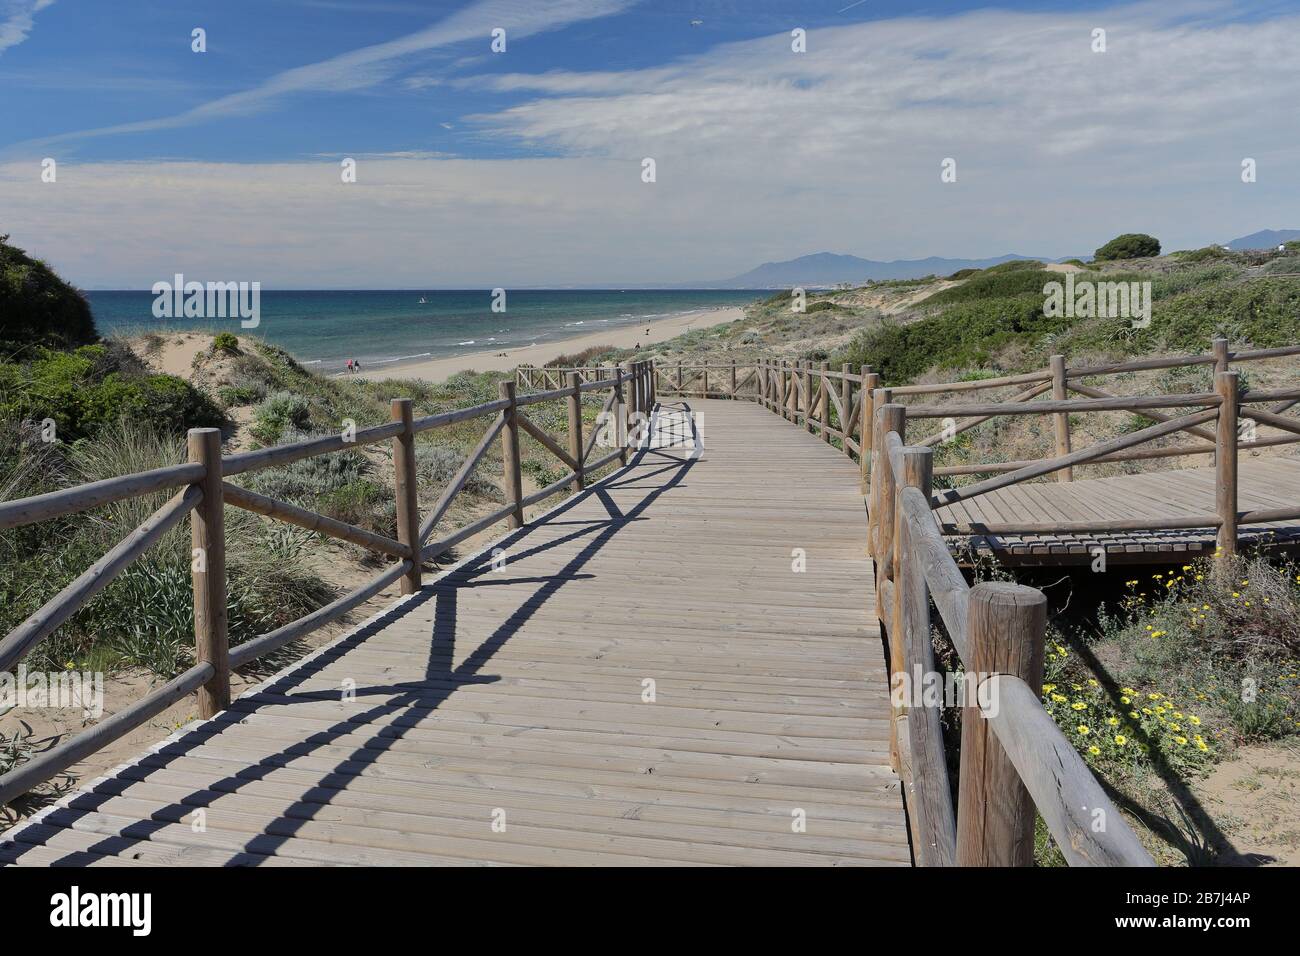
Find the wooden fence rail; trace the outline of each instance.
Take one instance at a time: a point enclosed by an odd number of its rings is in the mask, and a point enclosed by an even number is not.
[[[137,702],[0,777],[1,806],[113,742],[189,694],[198,692],[198,715],[209,718],[230,705],[230,673],[341,617],[398,580],[405,595],[420,588],[422,562],[437,557],[455,544],[501,521],[516,528],[524,521],[524,509],[565,490],[581,487],[587,476],[618,460],[626,462],[626,415],[648,415],[654,392],[650,363],[637,362],[622,368],[594,369],[585,379],[575,374],[554,391],[517,396],[515,382],[503,382],[499,400],[415,419],[410,399],[393,399],[390,423],[336,436],[328,436],[221,457],[221,436],[217,429],[192,429],[188,436],[189,462],[17,500],[0,502],[0,530],[26,525],[173,488],[181,489],[132,533],[0,641],[0,671],[8,671],[189,514],[191,520],[192,566],[196,664]],[[223,512],[229,504],[398,559],[396,563],[352,591],[296,621],[231,648],[228,636]],[[229,483],[230,477],[391,439],[393,443],[398,537],[390,538]],[[414,442],[416,434],[477,418],[490,419],[488,430],[422,522],[417,499]],[[501,438],[507,505],[430,543],[428,539],[494,441]],[[569,469],[562,479],[525,497],[521,489],[519,432],[529,434]],[[614,416],[619,448],[592,461],[599,429],[583,444],[581,395],[604,390],[611,392],[598,417]],[[553,399],[568,404],[567,448],[530,420],[524,408]],[[623,408],[623,386],[630,388],[633,405]]]

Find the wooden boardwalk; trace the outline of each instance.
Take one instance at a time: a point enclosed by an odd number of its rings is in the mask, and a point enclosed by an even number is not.
[[[179,734],[3,837],[0,862],[23,864],[605,864],[909,865],[911,859],[898,779],[890,768],[887,681],[874,605],[857,466],[837,451],[750,402],[691,400],[661,407],[654,447],[637,451],[630,466],[559,506],[234,703],[230,710]],[[681,414],[683,407],[700,414],[700,443]],[[804,549],[806,572],[794,572],[795,549]]]
[[[1214,468],[1186,468],[1061,483],[1053,481],[1017,484],[935,510],[939,521],[975,525],[1030,521],[1065,526],[1070,522],[1135,521],[1189,517],[1214,511],[1215,475]],[[1120,563],[1158,563],[1213,555],[1215,548],[1215,528],[1036,534],[981,534],[952,536],[952,546],[990,552],[1004,563],[1055,565],[1092,562],[1098,548],[1104,549],[1108,559]],[[1239,507],[1242,512],[1293,507],[1300,501],[1300,460],[1291,456],[1242,460],[1239,466]],[[1293,519],[1241,525],[1239,539],[1243,546],[1262,545],[1291,549],[1300,548],[1300,523]]]

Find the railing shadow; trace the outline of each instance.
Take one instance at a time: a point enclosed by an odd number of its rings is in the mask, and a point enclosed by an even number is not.
[[[154,811],[150,819],[137,821],[95,843],[89,851],[117,855],[195,812],[298,760],[334,746],[385,717],[398,715],[351,749],[247,841],[226,865],[257,865],[263,857],[275,854],[360,774],[375,763],[409,730],[431,715],[462,686],[495,682],[498,678],[480,671],[567,582],[593,577],[580,572],[626,527],[641,520],[658,499],[680,485],[699,459],[694,455],[675,458],[663,448],[644,447],[634,450],[628,465],[641,469],[651,460],[664,463],[648,472],[619,473],[569,498],[538,522],[512,532],[495,545],[510,550],[511,565],[588,538],[558,573],[535,578],[542,586],[456,666],[455,662],[460,592],[487,584],[479,579],[493,570],[490,553],[457,569],[254,694],[239,699],[229,709],[134,764],[125,772],[103,781],[43,817],[42,824],[72,828],[78,819],[97,813],[116,796],[132,797],[131,789],[266,709],[325,699],[341,699],[343,691],[294,691],[371,637],[434,602],[434,617],[427,661],[421,681],[355,688],[355,698],[384,695],[387,699],[253,761],[236,773],[220,776],[183,797]],[[574,529],[549,540],[528,543],[539,528],[567,525],[560,519],[591,500],[600,501],[607,516],[595,522],[582,521]],[[621,510],[608,491],[635,488],[654,478],[641,499],[630,510]],[[688,403],[680,403],[691,429],[692,447],[699,447]],[[72,852],[58,863],[74,863],[79,854]]]

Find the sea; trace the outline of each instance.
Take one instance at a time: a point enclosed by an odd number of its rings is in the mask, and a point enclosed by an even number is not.
[[[170,330],[230,331],[257,335],[286,349],[302,363],[327,372],[344,368],[350,358],[366,368],[537,344],[545,345],[610,329],[646,324],[681,313],[748,304],[771,293],[755,290],[508,290],[502,311],[493,312],[493,292],[486,290],[261,291],[259,325],[254,329],[241,329],[239,319],[161,319],[153,317],[154,294],[142,291],[96,291],[86,292],[100,335],[131,335]]]

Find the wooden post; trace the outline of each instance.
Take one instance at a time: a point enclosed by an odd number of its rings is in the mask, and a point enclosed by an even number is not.
[[[878,374],[870,372],[870,367],[864,364],[861,368],[862,381],[860,385],[862,407],[859,413],[860,475],[860,491],[864,494],[868,493],[874,432],[874,390],[879,387],[880,379]]]
[[[1214,360],[1213,372],[1217,377],[1218,373],[1230,371],[1229,345],[1228,340],[1223,337],[1215,336],[1211,342],[1211,350]],[[1217,466],[1220,457],[1217,450],[1212,457],[1213,463]]]
[[[977,700],[967,700],[962,717],[956,863],[961,866],[1033,866],[1035,806],[1013,765],[981,715]],[[1042,683],[1047,598],[1037,589],[1003,582],[984,582],[970,589],[968,620],[971,658],[968,675],[967,694],[994,674],[1009,674],[1022,678],[1036,694]]]
[[[684,381],[684,370],[682,361],[679,360],[677,367],[677,392],[679,395],[683,395]]]
[[[1068,399],[1065,357],[1061,355],[1051,355],[1050,366],[1052,378],[1052,399],[1063,401]],[[1071,449],[1069,418],[1068,412],[1056,412],[1054,416],[1056,447],[1057,457],[1069,454]],[[1072,467],[1066,467],[1056,472],[1058,482],[1072,482]]]
[[[893,542],[897,478],[888,462],[886,436],[891,432],[897,432],[905,443],[905,406],[885,402],[876,411],[878,430],[877,438],[878,476],[873,475],[873,482],[877,486],[876,499],[878,514],[874,524],[876,531],[876,568],[879,594],[879,582],[894,580],[893,559]]]
[[[892,680],[907,669],[907,634],[914,640],[930,640],[928,608],[929,602],[922,565],[907,554],[910,545],[905,532],[906,523],[903,511],[897,504],[903,488],[919,488],[929,500],[932,483],[932,449],[919,447],[904,447],[903,452],[903,474],[896,476],[893,536],[894,602],[888,630],[889,666]],[[907,714],[906,705],[893,709],[890,730],[890,746],[891,760],[898,771],[898,720]]]
[[[802,394],[803,402],[803,421],[805,430],[812,434],[814,430],[812,422],[813,408],[812,377],[812,361],[806,360],[801,363],[803,388]]]
[[[648,373],[650,409],[651,411],[657,403],[658,375],[658,369],[656,364],[652,359],[648,363]]]
[[[1239,376],[1237,372],[1225,371],[1215,375],[1215,390],[1221,398],[1216,433],[1216,510],[1221,522],[1217,534],[1216,556],[1224,563],[1237,553],[1238,481],[1238,458],[1237,449],[1239,405]]]
[[[830,428],[830,401],[829,392],[831,383],[827,373],[829,369],[828,363],[821,362],[819,369],[821,388],[820,415],[819,419],[823,440],[827,443],[831,443]]]
[[[221,433],[218,428],[196,428],[188,430],[187,445],[190,462],[202,464],[207,471],[199,483],[203,493],[203,499],[191,513],[192,575],[194,626],[197,662],[208,662],[214,667],[214,675],[197,692],[199,717],[207,719],[227,708],[230,703],[230,680],[223,493],[222,486]]]
[[[571,391],[567,401],[568,419],[568,442],[570,455],[578,464],[576,475],[571,487],[575,492],[583,489],[585,482],[582,468],[584,464],[583,455],[582,412],[580,382],[580,375],[576,373],[569,373],[568,384]]]
[[[730,379],[730,395],[732,400],[736,400],[738,387],[737,382],[737,364],[735,359],[731,360]]]
[[[790,364],[790,384],[791,422],[798,425],[800,421],[801,402],[803,402],[801,362],[793,359]]]
[[[1230,363],[1228,341],[1225,337],[1216,337],[1212,339],[1212,352],[1214,359],[1214,371],[1216,375],[1230,370]]]
[[[708,394],[708,378],[709,364],[706,359],[703,363],[701,385],[700,394],[699,398],[707,398]]]
[[[790,360],[787,364],[787,390],[786,399],[789,412],[789,422],[798,424],[799,385],[796,361]]]
[[[778,360],[774,370],[776,393],[776,405],[773,410],[779,413],[783,419],[787,419],[786,402],[785,360]]]
[[[523,527],[522,490],[522,483],[516,395],[513,382],[503,381],[499,387],[499,398],[509,401],[509,407],[502,412],[506,417],[506,423],[501,433],[504,486],[507,503],[513,504],[513,510],[508,517],[508,527],[513,529]]]
[[[635,417],[643,412],[643,401],[641,371],[641,363],[635,362],[630,365],[631,378],[629,384],[630,395],[629,404],[633,422],[637,421]]]
[[[883,436],[880,429],[880,409],[885,405],[890,404],[890,389],[876,388],[870,394],[872,406],[872,430],[869,472],[868,526],[872,549],[876,547],[876,517],[879,511],[878,498],[879,487],[876,481],[876,473],[879,467],[878,457],[883,446]],[[873,560],[876,555],[871,551]]]
[[[611,412],[614,417],[613,421],[615,438],[620,455],[620,463],[626,466],[628,457],[627,452],[626,429],[627,423],[626,419],[627,411],[623,403],[624,399],[622,384],[622,377],[625,371],[623,367],[615,366],[614,371],[614,400],[611,406]]]
[[[393,438],[393,457],[398,541],[410,549],[411,571],[401,578],[400,593],[404,595],[415,593],[421,587],[421,573],[416,464],[414,444],[413,413],[412,399],[398,398],[390,400],[391,421],[403,423],[403,431]],[[515,382],[506,382],[514,395]]]
[[[842,449],[846,456],[851,457],[851,451],[848,444],[848,419],[851,413],[850,401],[852,394],[851,382],[848,377],[850,373],[850,364],[844,362],[841,366],[840,399],[840,406],[842,410],[842,415],[840,423],[840,429],[844,434],[844,439]]]

